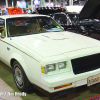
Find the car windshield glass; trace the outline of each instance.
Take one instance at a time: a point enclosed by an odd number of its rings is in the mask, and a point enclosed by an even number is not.
[[[79,14],[76,14],[72,13],[67,15],[70,17],[71,21],[73,21],[74,22],[77,18]]]
[[[67,24],[67,18],[65,14],[55,14],[55,19],[60,25]]]
[[[42,33],[47,32],[45,33],[50,32],[56,32],[63,31],[63,30],[52,18],[48,17],[21,17],[19,18],[13,18],[7,19],[7,31],[9,36],[17,36],[22,35],[37,34]]]

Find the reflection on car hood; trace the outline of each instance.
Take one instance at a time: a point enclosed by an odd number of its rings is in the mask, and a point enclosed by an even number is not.
[[[62,54],[73,51],[78,50],[99,46],[100,46],[100,42],[99,44],[98,40],[95,40],[91,38],[77,34],[69,32],[65,32],[66,31],[62,32],[52,32],[39,34],[31,35],[22,36],[14,37],[13,36],[12,41],[14,41],[18,44],[24,46],[24,48],[25,48],[29,49],[43,57],[48,57],[56,55]]]
[[[91,19],[94,18],[92,19],[97,18],[100,16],[100,0],[88,0],[81,11],[79,17],[79,19]]]

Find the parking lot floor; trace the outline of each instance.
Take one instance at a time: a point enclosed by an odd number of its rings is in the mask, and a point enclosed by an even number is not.
[[[64,94],[60,96],[58,96],[52,99],[55,100],[86,100],[99,94],[100,94],[100,84],[95,84],[97,85],[94,85],[90,87],[84,86],[77,88],[76,87],[76,92],[71,93],[67,94]],[[12,74],[12,70],[10,68],[0,61],[0,93],[4,92],[9,93],[7,92],[14,93],[16,92],[21,93],[16,86],[14,82],[13,76]],[[34,89],[29,93],[25,95],[27,96],[18,96],[14,98],[15,97],[11,96],[1,96],[0,99],[1,100],[10,100],[10,99],[8,99],[8,97],[11,98],[13,97],[13,99],[11,99],[12,100],[50,100],[49,97],[48,97],[39,91],[35,89]]]

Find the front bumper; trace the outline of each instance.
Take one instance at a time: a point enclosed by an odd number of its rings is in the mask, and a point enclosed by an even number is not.
[[[52,93],[68,89],[75,88],[80,86],[87,85],[87,81],[88,77],[93,76],[99,74],[100,74],[100,69],[98,69],[88,72],[83,73],[75,75],[75,74],[72,73],[74,72],[70,72],[62,73],[57,75],[45,76],[41,76],[42,84],[41,88],[42,86],[42,88],[50,93]],[[54,87],[60,86],[65,84],[69,84],[67,83],[72,83],[72,85],[64,87],[58,89],[54,89]]]
[[[55,98],[54,97],[66,94],[75,92],[76,91],[75,88],[72,88],[59,91],[52,93],[49,92],[36,85],[33,84],[33,87],[40,91],[42,93],[51,98]]]

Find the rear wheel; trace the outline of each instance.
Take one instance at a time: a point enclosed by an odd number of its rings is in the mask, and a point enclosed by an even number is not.
[[[14,61],[13,64],[12,68],[13,66],[13,75],[15,83],[19,90],[23,92],[27,92],[32,89],[32,85],[29,81],[22,67],[18,61]]]

